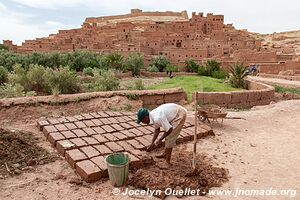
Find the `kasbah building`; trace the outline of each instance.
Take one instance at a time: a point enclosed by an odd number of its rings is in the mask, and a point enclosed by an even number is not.
[[[222,67],[226,68],[230,65],[236,62],[241,62],[246,65],[259,64],[260,73],[277,74],[282,71],[291,70],[300,71],[300,57],[295,55],[292,48],[283,48],[277,49],[264,46],[261,41],[257,39],[250,33],[245,30],[236,30],[232,24],[224,24],[224,16],[220,15],[197,13],[193,12],[190,19],[186,11],[178,12],[144,12],[139,9],[131,9],[131,13],[123,15],[86,18],[81,27],[76,29],[66,30],[59,30],[57,34],[52,34],[47,37],[34,40],[27,40],[20,46],[14,45],[12,41],[4,39],[3,44],[9,47],[11,51],[22,53],[41,52],[54,52],[52,51],[65,52],[80,50],[92,51],[99,53],[107,53],[116,52],[125,56],[133,52],[139,52],[144,55],[146,67],[154,55],[164,55],[170,60],[172,64],[180,66],[183,71],[185,61],[191,59],[201,64],[210,59],[214,59],[222,63]]]

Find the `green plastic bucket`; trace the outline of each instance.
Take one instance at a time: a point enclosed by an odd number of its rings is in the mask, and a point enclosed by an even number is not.
[[[115,153],[106,157],[107,168],[108,170],[109,178],[113,186],[120,187],[124,185],[125,185],[126,182],[128,177],[129,165],[129,158],[128,154],[120,153]]]

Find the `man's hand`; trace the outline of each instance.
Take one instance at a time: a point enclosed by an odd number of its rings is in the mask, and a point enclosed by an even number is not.
[[[146,150],[147,152],[152,151],[155,147],[156,145],[153,143],[151,143],[147,148]]]

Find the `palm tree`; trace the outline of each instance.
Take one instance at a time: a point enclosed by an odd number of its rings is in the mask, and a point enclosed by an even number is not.
[[[230,76],[229,80],[231,85],[236,88],[242,88],[246,89],[247,86],[245,80],[246,76],[248,76],[248,75],[247,71],[246,73],[247,67],[245,66],[241,63],[235,63],[234,65],[230,66],[229,70],[230,74]]]

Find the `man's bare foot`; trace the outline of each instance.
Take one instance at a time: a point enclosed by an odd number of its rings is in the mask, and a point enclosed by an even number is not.
[[[156,157],[157,158],[166,158],[166,154],[164,153],[155,155]]]

